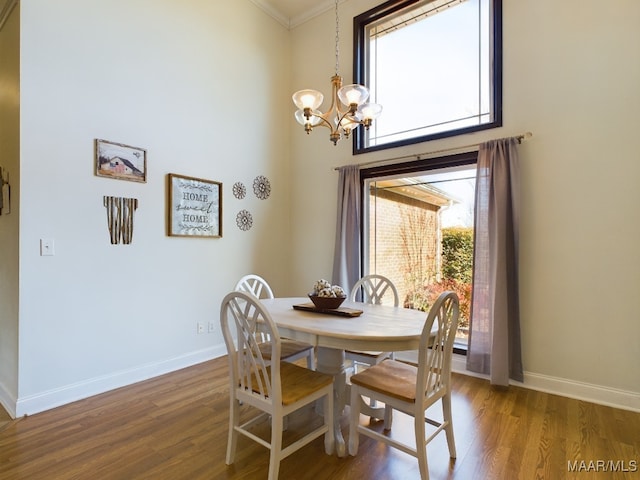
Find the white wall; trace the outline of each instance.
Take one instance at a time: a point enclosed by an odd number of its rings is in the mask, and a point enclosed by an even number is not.
[[[635,184],[640,176],[640,160],[635,139],[640,128],[640,57],[634,45],[640,44],[640,3],[628,0],[604,4],[593,0],[519,2],[504,0],[504,62],[503,88],[504,126],[498,129],[406,148],[352,157],[350,141],[342,141],[336,148],[328,141],[327,130],[318,128],[308,137],[297,127],[292,135],[293,235],[294,257],[292,282],[309,285],[315,278],[331,275],[335,218],[337,174],[332,167],[464,145],[531,131],[535,136],[519,148],[522,167],[521,314],[525,385],[640,410],[640,378],[637,367],[640,356],[640,324],[635,300],[640,290],[640,218],[637,213],[640,191]],[[292,30],[292,91],[311,87],[330,94],[329,78],[334,70],[334,15],[329,12]],[[352,82],[352,17],[380,3],[376,0],[351,0],[340,5],[341,31],[341,71],[346,83]]]
[[[19,384],[17,414],[31,413],[225,353],[218,318],[220,300],[244,273],[254,272],[267,276],[276,291],[284,291],[289,283],[285,266],[290,242],[289,131],[282,126],[289,118],[289,32],[248,1],[216,2],[205,0],[114,0],[98,2],[79,0],[22,0],[21,159],[22,176],[21,213]],[[175,173],[223,182],[223,239],[166,237],[166,174]],[[93,175],[93,142],[96,137],[148,149],[148,182],[144,184],[100,178]],[[102,198],[105,194],[139,199],[132,245],[110,245]],[[271,197],[258,201],[251,186],[258,174],[271,180]],[[245,233],[236,228],[235,217],[240,208],[253,213],[253,228]],[[55,256],[39,257],[39,238],[55,238]],[[230,187],[239,180],[248,187],[245,200],[234,199]],[[215,333],[196,334],[196,322],[215,321]]]
[[[0,126],[0,165],[5,172],[4,177],[9,176],[12,203],[10,211],[5,208],[0,216],[0,403],[8,410],[11,415],[15,414],[18,384],[18,289],[19,215],[20,172],[19,167],[19,123],[20,119],[19,104],[19,43],[20,33],[18,4],[0,30]]]

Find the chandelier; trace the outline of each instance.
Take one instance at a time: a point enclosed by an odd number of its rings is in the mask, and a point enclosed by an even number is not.
[[[339,31],[338,0],[335,0],[336,35],[335,40],[335,73],[331,78],[332,89],[331,106],[324,114],[318,110],[324,99],[323,94],[319,91],[308,89],[297,91],[292,97],[294,104],[300,109],[295,112],[296,121],[303,126],[308,135],[316,125],[330,128],[330,139],[335,146],[343,135],[348,138],[354,128],[362,125],[368,130],[374,120],[381,114],[382,106],[374,103],[366,103],[369,96],[369,90],[362,85],[354,84],[342,86],[342,78],[339,74]]]

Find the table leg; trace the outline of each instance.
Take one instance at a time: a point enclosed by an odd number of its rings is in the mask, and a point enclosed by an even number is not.
[[[344,350],[335,349],[323,347],[317,347],[317,370],[323,373],[329,374],[334,377],[334,428],[336,451],[338,456],[342,457],[346,456],[346,444],[340,426],[340,419],[347,401],[346,380],[345,355]]]

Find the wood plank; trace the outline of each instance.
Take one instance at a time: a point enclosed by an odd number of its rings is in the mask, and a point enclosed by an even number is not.
[[[9,423],[0,433],[0,479],[56,480],[94,478],[111,480],[152,479],[190,480],[207,479],[266,479],[268,450],[241,436],[235,465],[229,467],[224,464],[228,423],[228,364],[225,356],[208,362]],[[523,479],[546,478],[635,479],[640,472],[568,472],[568,461],[608,460],[640,463],[640,414],[520,388],[494,389],[485,380],[459,375],[453,375],[453,414],[458,459],[450,461],[444,435],[440,435],[427,446],[431,479]],[[322,439],[318,439],[281,462],[280,479],[419,479],[416,459],[362,436],[358,456],[343,458],[325,455]],[[391,435],[409,442],[413,435],[412,419],[396,412]],[[309,421],[303,412],[290,418],[287,439],[296,438]],[[269,424],[264,421],[257,432],[268,436]],[[346,436],[348,419],[346,414],[340,420]],[[437,408],[429,412],[436,418],[440,413]],[[382,422],[376,422],[374,427],[382,430]],[[363,415],[360,422],[370,422]]]

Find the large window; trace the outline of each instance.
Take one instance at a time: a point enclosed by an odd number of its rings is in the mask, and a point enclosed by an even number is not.
[[[356,82],[367,85],[371,92],[370,100],[383,106],[383,112],[369,130],[357,129],[354,136],[354,154],[394,147],[501,126],[501,0],[391,0],[359,16],[354,19],[355,48],[354,63],[354,78]]]
[[[461,353],[467,350],[472,288],[474,213],[474,203],[477,151],[471,153],[432,159],[427,162],[415,162],[389,167],[366,169],[362,171],[364,219],[363,269],[365,274],[380,274],[389,278],[397,288],[403,307],[427,311],[443,291],[454,290],[460,299],[460,320],[456,340],[456,352]]]

